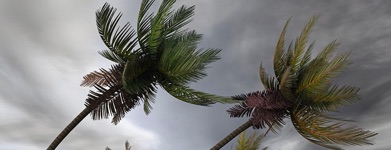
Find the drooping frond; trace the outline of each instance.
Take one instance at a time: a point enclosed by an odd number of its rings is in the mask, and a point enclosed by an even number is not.
[[[105,87],[112,85],[112,86],[121,82],[120,80],[118,82],[118,79],[120,79],[121,74],[122,73],[124,69],[124,65],[120,64],[116,64],[118,65],[112,65],[110,69],[108,70],[102,69],[104,68],[98,69],[101,71],[95,71],[88,74],[83,77],[84,80],[82,81],[81,86],[90,86],[99,85]]]
[[[279,88],[279,84],[277,80],[272,76],[271,76],[265,72],[265,70],[262,65],[262,64],[261,62],[260,69],[260,77],[261,81],[264,86],[266,90],[278,90]]]
[[[279,82],[284,69],[284,65],[285,65],[287,60],[284,57],[285,47],[284,49],[285,39],[285,35],[287,27],[290,21],[290,19],[288,19],[283,29],[283,30],[280,35],[279,39],[277,43],[276,49],[274,54],[274,58],[273,62],[275,75]]]
[[[100,69],[100,73],[96,71],[89,74],[84,77],[85,80],[82,83],[83,86],[94,86],[97,91],[91,91],[87,98],[85,103],[86,107],[90,107],[95,108],[91,113],[93,119],[96,120],[107,118],[110,116],[113,116],[112,123],[116,124],[124,117],[126,113],[139,104],[139,100],[140,96],[130,94],[126,92],[123,88],[121,75],[125,67],[121,64],[117,64],[112,66],[110,70]]]
[[[197,105],[204,106],[208,106],[217,102],[220,103],[236,103],[239,101],[236,101],[229,97],[224,97],[195,90],[183,85],[176,84],[172,82],[169,82],[165,81],[161,83],[161,85],[169,94],[178,99],[185,102]]]
[[[254,128],[264,128],[267,126],[272,127],[274,126],[278,128],[284,124],[283,120],[287,115],[287,109],[291,107],[292,103],[288,101],[277,91],[265,91],[261,92],[257,92],[249,93],[245,95],[244,94],[237,96],[232,97],[235,99],[245,99],[245,101],[241,103],[236,105],[228,110],[227,111],[230,115],[230,117],[236,117],[251,116],[251,120]]]
[[[372,145],[372,142],[367,139],[374,136],[378,134],[370,131],[366,131],[360,128],[354,127],[346,127],[345,123],[341,122],[337,123],[332,123],[330,119],[324,117],[316,111],[309,109],[305,107],[301,107],[291,111],[291,117],[293,124],[296,129],[303,137],[312,142],[316,144],[327,148],[334,149],[341,149],[334,144],[351,145]]]
[[[301,61],[303,56],[302,56],[304,52],[304,47],[305,49],[308,39],[308,38],[312,30],[312,29],[318,18],[318,16],[313,16],[308,22],[304,28],[303,29],[299,37],[296,39],[292,57],[290,60],[291,61],[290,64],[291,64],[293,73],[296,74],[300,66],[299,64]]]
[[[221,51],[216,49],[198,50],[196,45],[199,41],[201,39],[201,35],[196,33],[194,30],[189,32],[185,32],[177,33],[167,40],[165,47],[166,48],[161,57],[158,65],[159,67],[159,71],[167,76],[174,82],[178,84],[187,84],[190,82],[194,82],[206,76],[205,69],[206,69],[206,65],[220,58],[216,55]]]
[[[102,119],[107,118],[110,116],[113,116],[112,123],[116,124],[124,117],[126,113],[139,104],[139,100],[138,96],[129,94],[125,91],[123,90],[121,85],[111,86],[109,88],[105,88],[98,85],[97,85],[93,87],[95,87],[97,91],[90,91],[90,95],[89,93],[85,105],[87,106],[85,107],[90,107],[94,108],[91,113],[93,120],[98,120]]]
[[[130,23],[126,23],[122,28],[117,26],[122,14],[115,15],[116,9],[112,7],[106,2],[101,9],[96,12],[96,20],[98,31],[100,35],[102,40],[112,53],[109,53],[104,51],[99,54],[109,59],[118,63],[124,63],[122,62],[117,62],[118,59],[112,59],[118,57],[122,60],[126,60],[128,56],[132,54],[132,50],[133,50],[137,43],[137,39],[132,37],[135,35],[135,31],[131,28]]]

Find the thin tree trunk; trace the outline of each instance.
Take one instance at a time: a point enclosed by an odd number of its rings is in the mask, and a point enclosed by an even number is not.
[[[252,124],[251,120],[249,120],[239,127],[232,132],[223,139],[210,149],[211,150],[218,150],[220,149],[233,139],[241,133],[247,129],[252,126]]]
[[[54,150],[69,133],[84,119],[93,109],[90,107],[86,107],[83,111],[76,116],[61,132],[53,141],[49,146],[47,149],[48,150]]]

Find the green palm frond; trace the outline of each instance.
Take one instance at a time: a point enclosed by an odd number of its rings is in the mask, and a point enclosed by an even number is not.
[[[192,89],[186,86],[180,85],[171,82],[163,81],[161,85],[169,94],[182,101],[192,104],[203,106],[208,106],[217,102],[220,103],[237,103],[238,101],[231,99],[233,98],[228,97],[224,97],[199,91]]]
[[[305,101],[303,102],[315,109],[322,111],[333,111],[337,110],[343,106],[345,106],[353,103],[360,99],[358,93],[360,89],[360,88],[345,85],[343,86],[334,85],[326,92],[320,94],[310,101]]]
[[[291,56],[290,63],[292,67],[292,71],[296,74],[297,70],[298,70],[300,65],[299,64],[301,61],[303,57],[304,50],[306,46],[308,39],[314,25],[318,18],[318,16],[313,16],[308,22],[302,31],[299,37],[296,39],[292,57]]]
[[[175,2],[175,0],[163,0],[162,4],[161,4],[157,13],[152,19],[151,26],[151,30],[147,45],[148,47],[148,52],[151,56],[152,57],[157,57],[158,51],[158,49],[165,36],[164,30],[165,26],[165,22],[167,18],[172,12],[171,10],[170,10]]]
[[[264,136],[259,134],[255,132],[253,133],[248,137],[246,137],[246,131],[245,131],[240,134],[238,139],[237,141],[238,143],[236,147],[236,150],[258,150],[260,147],[261,143],[264,138]],[[265,150],[268,148],[266,147],[262,149]]]
[[[330,86],[332,79],[336,77],[349,63],[347,59],[349,54],[350,53],[346,53],[344,54],[338,55],[328,62],[329,61],[323,61],[317,62],[317,58],[312,61],[311,61],[307,69],[304,73],[302,78],[296,91],[297,94],[302,93],[306,95],[311,97],[313,95],[317,93],[322,93],[327,92],[329,86]],[[314,64],[319,64],[317,65]]]
[[[154,2],[154,0],[143,0],[140,7],[139,12],[138,20],[137,25],[137,32],[138,40],[141,50],[143,50],[143,52],[148,52],[146,51],[147,47],[147,42],[150,36],[151,28],[151,21],[154,16],[153,14],[148,14],[148,11]]]
[[[175,13],[170,13],[167,18],[165,22],[165,34],[168,36],[173,33],[176,32],[180,31],[181,28],[186,25],[192,21],[191,17],[195,15],[194,14],[195,6],[188,7],[184,6],[181,6],[177,11],[176,9]]]
[[[298,80],[300,80],[301,77],[303,73],[302,73],[304,69],[305,68],[309,65],[308,64],[311,60],[311,56],[312,52],[315,42],[312,42],[308,47],[304,54],[304,55],[301,60],[299,67],[299,69],[297,75]]]
[[[135,34],[135,30],[131,29],[130,23],[126,23],[122,28],[117,26],[122,14],[115,15],[116,9],[112,7],[106,2],[101,9],[96,12],[96,20],[98,31],[100,35],[102,40],[112,53],[104,51],[99,54],[109,59],[118,63],[124,63],[117,61],[119,60],[114,58],[121,58],[121,60],[125,60],[131,55],[133,50],[137,43],[137,39],[133,38]]]
[[[341,149],[334,144],[349,145],[372,145],[371,141],[367,139],[374,136],[378,133],[376,133],[369,131],[362,130],[361,128],[353,127],[344,127],[345,123],[341,122],[337,123],[332,123],[332,121],[328,118],[323,117],[319,112],[309,109],[305,107],[294,109],[291,113],[291,118],[295,128],[303,137],[316,144],[327,148],[336,149]]]
[[[293,75],[292,74],[293,71],[291,66],[288,66],[284,71],[281,77],[280,85],[279,89],[280,88],[281,93],[285,98],[286,99],[290,101],[294,101],[296,99],[294,93],[292,91],[293,85],[294,87],[294,82],[295,76]]]
[[[282,74],[287,60],[285,58],[285,50],[284,46],[285,42],[285,36],[286,30],[290,21],[290,19],[288,19],[284,27],[282,32],[281,33],[278,41],[277,44],[274,55],[274,59],[273,62],[275,75],[278,81],[280,81],[281,77]]]
[[[103,50],[98,52],[101,56],[105,57],[105,58],[117,63],[124,64],[126,61],[119,56],[114,52],[110,50]]]
[[[266,73],[265,69],[263,67],[261,62],[260,69],[260,76],[261,82],[264,86],[266,90],[278,90],[279,88],[279,84],[277,80],[272,76]]]
[[[194,31],[187,32],[177,33],[167,40],[166,48],[162,55],[158,65],[161,72],[166,75],[174,82],[181,84],[188,84],[188,82],[193,82],[198,80],[206,76],[205,69],[206,69],[206,65],[220,58],[216,55],[221,51],[216,49],[210,49],[204,50],[202,49],[198,50],[196,45],[202,36]]]

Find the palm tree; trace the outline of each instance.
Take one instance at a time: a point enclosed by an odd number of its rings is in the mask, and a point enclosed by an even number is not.
[[[311,60],[311,54],[314,44],[312,43],[305,49],[309,34],[318,17],[317,15],[310,19],[292,46],[292,41],[286,51],[284,47],[284,37],[290,18],[286,23],[279,38],[274,55],[274,70],[275,76],[271,76],[267,74],[261,63],[260,72],[260,78],[266,90],[233,96],[237,100],[244,100],[241,104],[236,105],[228,110],[231,117],[240,117],[247,116],[252,118],[234,131],[214,146],[211,150],[216,150],[221,148],[239,134],[251,126],[256,129],[269,127],[268,131],[275,131],[284,125],[284,118],[290,117],[296,130],[306,139],[315,144],[332,149],[342,149],[336,144],[349,145],[358,145],[373,144],[368,138],[375,136],[377,133],[350,126],[346,126],[346,120],[330,117],[326,112],[334,112],[343,106],[351,104],[359,99],[359,88],[346,85],[341,86],[332,83],[333,78],[337,76],[349,63],[348,58],[349,53],[340,54],[333,57],[332,55],[339,44],[335,40],[327,45],[315,58]],[[340,121],[334,124],[333,121]]]
[[[255,132],[254,132],[248,137],[246,137],[246,133],[244,130],[239,136],[238,140],[237,138],[237,143],[236,150],[258,150],[263,139],[264,139],[264,135],[259,135]],[[269,147],[265,147],[261,150],[267,150],[268,148]]]
[[[48,149],[55,149],[58,145],[71,131],[80,122],[90,113],[94,121],[112,116],[112,122],[116,124],[133,108],[143,102],[144,110],[147,115],[150,111],[158,85],[165,89],[171,95],[185,102],[197,105],[206,106],[217,102],[222,103],[232,103],[236,101],[229,97],[220,97],[215,95],[202,92],[189,88],[188,83],[196,81],[206,76],[205,70],[207,64],[220,59],[217,55],[221,50],[215,49],[197,49],[197,43],[201,40],[202,36],[193,30],[183,30],[182,27],[189,23],[194,13],[194,6],[189,7],[183,6],[175,11],[171,9],[176,0],[163,0],[156,14],[149,14],[148,11],[155,0],[143,0],[140,8],[136,30],[132,29],[129,23],[125,24],[122,28],[117,26],[122,14],[120,13],[116,15],[116,9],[106,3],[101,9],[96,12],[96,21],[98,30],[101,37],[108,49],[98,53],[115,63],[109,70],[101,69],[85,76],[81,86],[93,86],[96,90],[89,93],[85,103],[86,108],[60,133],[50,145]]]

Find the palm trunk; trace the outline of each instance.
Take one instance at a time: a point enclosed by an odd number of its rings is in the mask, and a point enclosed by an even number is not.
[[[49,146],[47,149],[48,150],[54,150],[69,133],[84,119],[93,109],[90,107],[86,107],[83,111],[76,116],[62,131],[53,141]]]
[[[251,126],[252,126],[252,124],[251,120],[249,120],[239,127],[232,132],[223,139],[210,149],[211,150],[218,150],[220,149],[233,139],[241,133],[247,129]]]

